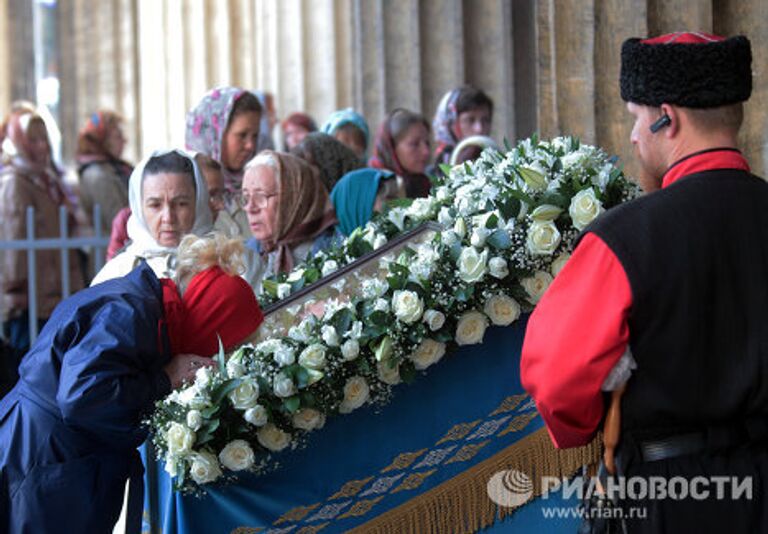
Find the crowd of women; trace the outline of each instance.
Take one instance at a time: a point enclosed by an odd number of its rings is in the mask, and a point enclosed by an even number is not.
[[[119,514],[125,480],[132,479],[131,491],[140,491],[141,466],[136,449],[147,434],[139,423],[156,401],[210,363],[220,343],[228,350],[252,338],[263,318],[257,300],[264,278],[286,271],[362,226],[392,198],[428,196],[436,164],[461,161],[477,155],[478,147],[489,146],[493,101],[481,91],[467,86],[449,91],[440,103],[433,125],[438,150],[432,157],[430,124],[421,114],[402,108],[390,112],[372,139],[366,119],[352,109],[337,110],[320,127],[305,113],[292,113],[281,123],[283,148],[277,151],[271,133],[277,122],[271,95],[224,86],[208,92],[186,116],[185,148],[156,149],[134,167],[121,157],[126,141],[121,116],[105,109],[92,112],[79,135],[76,155],[78,182],[70,188],[53,158],[46,121],[33,104],[15,102],[0,129],[0,242],[27,238],[27,207],[34,208],[34,239],[55,238],[63,231],[72,236],[87,228],[110,229],[108,261],[98,272],[90,272],[85,251],[37,250],[35,263],[37,340],[30,347],[28,254],[22,250],[4,250],[0,264],[0,301],[3,341],[0,375],[0,532],[109,532]],[[128,518],[132,532],[138,529],[140,494],[129,497]],[[62,260],[68,264],[70,298],[62,299]],[[93,512],[72,514],[67,511],[87,509]]]

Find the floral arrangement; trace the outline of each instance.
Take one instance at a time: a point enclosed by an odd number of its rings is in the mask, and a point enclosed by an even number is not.
[[[159,402],[150,420],[154,443],[178,489],[190,491],[244,469],[257,472],[275,463],[275,453],[300,444],[307,433],[323,427],[326,417],[348,413],[368,403],[387,403],[395,384],[412,381],[418,373],[437,363],[455,346],[481,343],[488,325],[508,325],[533,308],[567,260],[581,230],[605,210],[640,194],[602,150],[567,137],[542,142],[533,136],[503,153],[487,148],[476,161],[445,169],[446,178],[435,183],[431,197],[398,202],[335,248],[266,283],[261,305],[275,302],[385,244],[393,236],[428,221],[436,221],[445,229],[427,241],[406,247],[380,267],[386,275],[360,279],[358,289],[344,299],[327,301],[320,317],[309,313],[284,333],[238,349],[227,358],[220,352],[217,369],[199,369],[196,380]]]

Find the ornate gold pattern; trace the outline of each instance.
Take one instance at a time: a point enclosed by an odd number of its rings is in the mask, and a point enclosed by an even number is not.
[[[361,489],[371,481],[375,477],[371,476],[364,479],[354,480],[345,483],[339,491],[327,499],[330,500],[334,500],[336,499],[353,497],[359,493]]]
[[[362,516],[368,513],[373,507],[376,504],[386,496],[384,495],[372,499],[362,500],[356,503],[345,513],[338,517],[338,519],[342,519],[350,517],[357,517]]]
[[[329,522],[318,524],[319,525],[306,526],[298,530],[296,534],[314,534],[320,531],[330,524]]]
[[[454,441],[462,439],[466,437],[472,429],[474,429],[482,420],[476,420],[469,423],[463,423],[455,425],[446,433],[444,437],[439,440],[436,445],[449,441]]]
[[[381,473],[385,473],[394,470],[398,470],[407,468],[412,465],[413,462],[425,453],[428,449],[425,448],[415,452],[411,452],[403,453],[394,459],[390,465],[381,470]]]
[[[479,443],[473,444],[469,444],[464,446],[452,457],[447,461],[445,465],[457,462],[466,461],[472,458],[484,447],[490,443],[490,440],[486,440]]]
[[[524,400],[529,396],[525,393],[521,393],[507,397],[494,411],[489,414],[489,416],[494,416],[499,414],[508,412],[512,411]]]
[[[317,503],[307,506],[297,507],[290,510],[284,514],[273,523],[274,525],[278,525],[285,522],[293,522],[300,521],[306,517],[308,513],[317,508],[321,503]]]
[[[410,490],[415,489],[421,486],[426,479],[437,471],[437,469],[433,469],[428,471],[417,473],[413,473],[408,476],[399,486],[392,491],[392,493],[397,493],[401,491]]]
[[[530,422],[534,420],[538,416],[538,412],[533,411],[531,412],[525,413],[514,417],[510,422],[506,428],[498,434],[499,437],[503,436],[511,432],[517,432],[527,427]]]

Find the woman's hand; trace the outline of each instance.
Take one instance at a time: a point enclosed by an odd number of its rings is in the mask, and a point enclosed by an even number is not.
[[[164,371],[168,376],[171,383],[172,389],[177,389],[185,382],[189,382],[193,381],[197,370],[202,367],[212,367],[215,363],[212,358],[204,357],[192,354],[177,354],[171,358],[170,362],[164,367]]]

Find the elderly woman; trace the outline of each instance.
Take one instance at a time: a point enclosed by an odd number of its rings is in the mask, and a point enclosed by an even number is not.
[[[493,101],[482,90],[469,86],[463,86],[449,91],[444,95],[439,104],[433,121],[433,125],[437,147],[435,154],[435,166],[444,163],[449,163],[451,155],[458,143],[469,136],[480,135],[486,136],[491,132],[493,109]]]
[[[326,189],[314,168],[304,161],[294,156],[271,151],[263,151],[249,164],[244,175],[242,191],[239,200],[247,215],[253,238],[245,244],[252,252],[247,278],[258,295],[261,291],[262,279],[279,273],[291,271],[294,265],[330,245],[335,233],[336,218]]]
[[[327,190],[331,191],[340,178],[346,174],[363,166],[360,160],[354,152],[344,144],[327,134],[318,132],[306,136],[302,142],[291,150],[291,154],[298,156],[317,168],[320,173],[320,177]]]
[[[104,110],[92,113],[79,135],[76,157],[78,169],[81,205],[89,221],[94,227],[99,224],[103,232],[108,231],[115,217],[120,210],[128,206],[128,181],[133,167],[121,158],[125,143],[122,127],[122,118],[115,112]],[[98,204],[101,209],[100,221],[92,220],[93,207]]]
[[[330,115],[321,128],[322,132],[332,136],[353,150],[357,156],[361,161],[365,161],[370,139],[369,127],[364,117],[351,108],[336,111]]]
[[[132,479],[132,487],[141,488],[142,465],[136,448],[145,440],[147,431],[140,423],[157,401],[193,377],[198,368],[211,365],[210,356],[217,352],[219,340],[228,351],[252,337],[264,317],[248,284],[238,275],[242,269],[242,244],[217,235],[204,239],[188,235],[179,248],[179,267],[176,280],[161,279],[144,263],[125,276],[82,291],[60,304],[21,365],[19,383],[0,403],[0,532],[110,533],[121,509],[126,480]],[[142,498],[135,494],[129,504],[128,527],[139,531]]]
[[[373,156],[369,162],[370,167],[389,170],[402,177],[405,183],[406,196],[410,198],[425,197],[429,195],[431,183],[426,173],[427,166],[430,160],[430,135],[429,126],[425,118],[419,114],[402,108],[398,108],[391,112],[379,127],[376,138]]]
[[[402,179],[389,171],[367,168],[351,171],[342,177],[333,189],[330,196],[338,219],[337,231],[344,236],[349,236],[356,228],[365,226],[375,212],[382,212],[387,202],[404,196]]]
[[[0,174],[0,241],[27,239],[26,207],[34,208],[35,239],[57,238],[61,235],[59,207],[67,207],[70,236],[74,232],[76,207],[74,200],[66,189],[52,160],[48,132],[42,118],[29,103],[18,102],[14,104],[2,127],[3,140],[1,153],[2,167]],[[27,252],[21,250],[4,250],[0,258],[0,288],[3,335],[19,356],[29,349],[29,309]],[[37,250],[35,269],[37,296],[37,320],[40,329],[62,297],[61,268],[62,256],[60,250]],[[85,284],[79,262],[73,251],[68,258],[70,276],[69,285],[71,293],[78,290]],[[18,361],[14,356],[13,361],[0,363],[11,367],[10,371],[13,375]]]
[[[107,263],[92,281],[92,285],[127,274],[143,260],[160,277],[171,277],[175,271],[176,249],[183,236],[189,233],[202,235],[211,230],[212,222],[207,186],[198,166],[191,155],[179,150],[156,152],[138,166],[131,175],[129,189],[129,200],[132,213],[128,221],[127,230],[131,243],[126,249]]]

